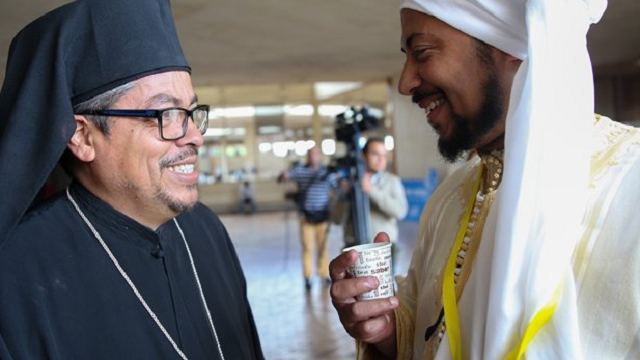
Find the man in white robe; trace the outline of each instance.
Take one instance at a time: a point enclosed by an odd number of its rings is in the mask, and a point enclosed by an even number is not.
[[[637,220],[640,198],[640,131],[593,114],[593,82],[585,38],[590,24],[599,21],[607,2],[598,0],[516,0],[406,0],[401,7],[402,36],[401,46],[406,58],[398,89],[425,110],[427,121],[439,133],[439,149],[445,158],[452,160],[468,149],[476,148],[480,156],[452,175],[437,190],[423,211],[418,241],[407,276],[398,279],[397,297],[358,303],[353,297],[378,285],[374,278],[349,279],[344,270],[356,260],[355,252],[342,254],[331,262],[332,299],[347,332],[358,341],[359,358],[518,359],[640,358],[640,224]],[[386,241],[387,237],[379,234],[375,241]]]

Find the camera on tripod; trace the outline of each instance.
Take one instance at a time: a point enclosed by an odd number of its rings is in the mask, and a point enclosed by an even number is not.
[[[375,129],[380,126],[382,118],[373,115],[371,109],[367,107],[358,108],[352,107],[350,109],[336,116],[335,123],[335,132],[336,140],[346,145],[346,153],[343,157],[335,159],[332,171],[341,172],[342,178],[348,180],[350,185],[350,190],[346,197],[345,201],[349,201],[351,210],[350,215],[353,226],[355,242],[360,244],[372,241],[369,227],[370,216],[369,201],[367,196],[362,189],[361,182],[366,170],[364,165],[364,161],[360,155],[361,150],[359,144],[360,137],[362,132]]]
[[[335,121],[335,132],[336,140],[345,143],[352,143],[354,140],[354,135],[359,133],[379,127],[382,119],[374,115],[374,111],[366,106],[364,106],[359,108],[353,107],[344,112],[337,115]]]
[[[359,141],[361,133],[370,130],[378,128],[381,124],[382,118],[374,115],[374,111],[366,106],[358,108],[352,107],[344,112],[337,115],[335,119],[335,133],[336,141],[344,143],[346,147],[346,154],[340,158],[334,159],[333,167],[342,174],[344,178],[348,178],[352,176],[357,176],[356,171],[360,152]]]

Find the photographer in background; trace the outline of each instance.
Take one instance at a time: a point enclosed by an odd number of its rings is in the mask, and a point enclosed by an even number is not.
[[[408,210],[407,200],[403,186],[399,177],[386,171],[387,163],[387,151],[382,138],[372,137],[367,142],[362,151],[362,155],[365,161],[366,171],[361,181],[362,190],[369,197],[370,211],[370,221],[371,233],[374,237],[378,232],[387,232],[392,242],[396,242],[398,235],[397,221],[405,217]],[[345,247],[357,245],[354,233],[352,217],[346,215],[350,213],[351,201],[338,201],[334,207],[333,222],[344,223],[344,235]],[[343,194],[351,190],[350,184],[346,181],[342,181],[340,185]],[[348,199],[348,196],[343,196],[342,199]],[[394,244],[394,255],[396,253]]]
[[[278,178],[279,182],[291,180],[296,182],[298,189],[296,200],[300,214],[300,230],[302,246],[303,274],[307,291],[311,290],[311,279],[313,275],[313,260],[312,256],[314,245],[316,252],[316,262],[317,274],[325,284],[330,285],[328,270],[329,261],[327,237],[330,213],[329,209],[331,188],[337,188],[337,174],[330,172],[328,168],[322,164],[322,155],[320,148],[316,146],[308,150],[308,163],[304,166],[296,166],[282,173]]]

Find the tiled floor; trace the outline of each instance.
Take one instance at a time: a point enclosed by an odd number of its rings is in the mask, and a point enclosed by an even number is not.
[[[355,359],[354,341],[343,329],[330,300],[328,288],[318,281],[314,283],[311,292],[307,293],[304,289],[301,266],[297,214],[293,212],[270,212],[251,215],[221,215],[222,220],[226,226],[235,245],[247,278],[249,297],[266,359],[273,360],[305,359],[330,360]],[[417,231],[417,224],[402,222],[400,226],[400,251],[397,265],[397,274],[406,272]],[[334,258],[340,251],[342,246],[341,227],[334,226],[330,229],[329,238],[330,258]]]

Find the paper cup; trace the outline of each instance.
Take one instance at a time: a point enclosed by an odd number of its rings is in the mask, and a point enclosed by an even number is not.
[[[378,288],[368,292],[358,295],[358,300],[368,300],[386,298],[390,297],[394,295],[394,289],[392,267],[391,242],[386,242],[382,243],[371,243],[345,248],[343,252],[355,250],[360,254],[354,266],[348,269],[349,274],[355,278],[369,276],[376,276],[380,284]]]

